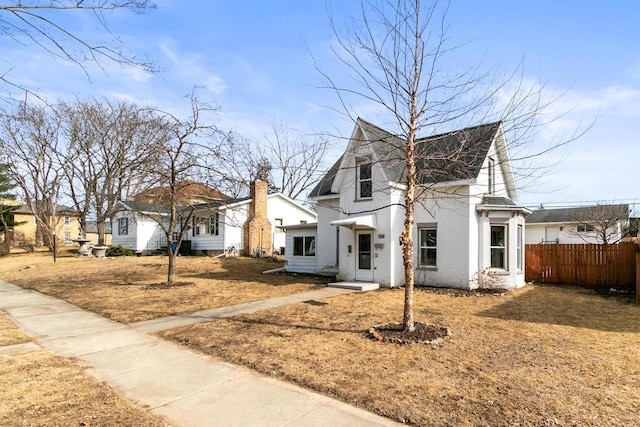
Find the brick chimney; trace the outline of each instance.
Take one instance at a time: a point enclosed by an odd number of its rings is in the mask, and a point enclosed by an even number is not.
[[[249,256],[271,254],[272,250],[272,231],[271,224],[267,217],[267,207],[268,185],[265,181],[256,180],[250,184],[250,195],[251,199],[248,218],[244,225],[244,255]]]

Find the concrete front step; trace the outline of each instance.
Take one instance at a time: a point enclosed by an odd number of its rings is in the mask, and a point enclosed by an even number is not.
[[[379,283],[365,282],[348,282],[338,282],[330,283],[326,286],[331,287],[349,289],[355,290],[363,292],[368,291],[379,289]]]

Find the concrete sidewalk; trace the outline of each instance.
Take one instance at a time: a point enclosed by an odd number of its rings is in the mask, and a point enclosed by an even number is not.
[[[306,301],[320,299],[355,292],[351,289],[345,289],[324,287],[320,289],[284,296],[244,303],[230,306],[171,316],[132,323],[128,325],[137,330],[144,332],[156,332],[182,326],[241,315]]]
[[[299,387],[259,375],[247,369],[215,360],[119,323],[108,320],[58,299],[0,281],[0,310],[26,332],[32,335],[40,346],[61,355],[76,357],[92,376],[104,381],[133,400],[180,426],[389,426],[397,424],[389,420]],[[301,301],[316,298],[307,295]]]

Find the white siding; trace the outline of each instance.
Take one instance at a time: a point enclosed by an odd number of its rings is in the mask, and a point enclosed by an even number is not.
[[[160,242],[164,242],[166,238],[160,226],[153,220],[140,214],[135,214],[130,211],[119,211],[114,217],[114,227],[112,235],[112,245],[120,245],[126,248],[136,251],[152,250],[159,246]],[[119,231],[118,220],[121,218],[128,218],[128,233],[120,236]]]
[[[340,200],[336,199],[325,200],[319,201],[317,205],[318,215],[318,229],[323,231],[318,234],[316,242],[317,254],[317,266],[319,270],[329,267],[335,267],[337,264],[337,255],[336,251],[338,250],[337,234],[338,227],[331,226],[330,222],[339,218],[338,204]],[[341,250],[346,250],[345,246],[341,244]]]
[[[551,223],[541,224],[526,224],[526,244],[539,244],[545,242],[555,242],[556,235],[559,244],[596,244],[601,243],[594,232],[585,232],[577,233],[576,224]],[[621,236],[619,225],[612,234],[611,242],[617,243]]]
[[[136,249],[137,234],[135,222],[133,213],[130,211],[120,211],[115,214],[112,235],[112,245],[119,245],[132,250]],[[118,234],[120,233],[119,226],[119,219],[126,218],[128,219],[128,233],[124,235]]]
[[[278,252],[281,247],[285,247],[285,233],[276,227],[276,218],[282,219],[282,225],[292,225],[299,224],[303,221],[314,224],[317,220],[317,215],[303,208],[291,200],[278,193],[268,196],[267,205],[267,216],[272,226],[272,245],[274,250]]]
[[[471,261],[472,252],[471,245],[471,235],[477,235],[477,229],[470,230],[470,225],[473,221],[470,214],[475,206],[471,206],[469,199],[458,189],[455,196],[445,197],[438,197],[437,202],[432,196],[428,196],[425,202],[426,209],[420,204],[416,204],[414,235],[414,264],[416,265],[415,282],[424,285],[442,287],[468,288],[472,273],[470,266],[475,266],[475,259]],[[437,227],[436,262],[436,268],[419,266],[419,226],[426,223],[435,223]],[[445,196],[439,192],[434,196]],[[478,241],[476,236],[473,241]]]
[[[315,273],[317,263],[316,256],[293,256],[294,241],[294,237],[315,237],[317,234],[315,228],[311,228],[307,229],[288,230],[286,234],[285,258],[286,256],[285,267],[287,271],[303,273]],[[317,240],[316,241],[316,254],[318,253]]]

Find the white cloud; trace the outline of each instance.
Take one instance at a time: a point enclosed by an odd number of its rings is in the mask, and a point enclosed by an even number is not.
[[[165,59],[169,60],[173,67],[169,71],[171,80],[176,80],[189,83],[196,86],[202,86],[211,93],[218,95],[223,93],[227,88],[224,80],[214,73],[207,69],[212,66],[206,64],[206,59],[203,55],[199,54],[183,52],[177,52],[173,42],[165,41],[160,44],[160,49],[164,55]]]

